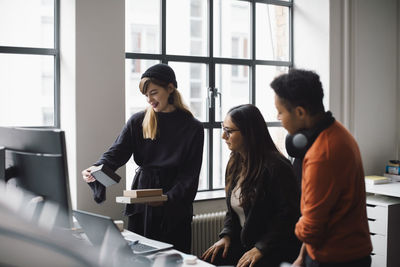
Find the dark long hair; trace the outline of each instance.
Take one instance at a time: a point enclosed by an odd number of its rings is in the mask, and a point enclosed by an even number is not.
[[[232,151],[227,165],[226,174],[226,190],[228,190],[237,183],[240,176],[244,178],[241,184],[241,191],[240,198],[243,207],[248,207],[254,202],[258,188],[262,187],[263,179],[262,175],[269,167],[268,161],[273,157],[278,157],[281,155],[274,143],[269,133],[267,125],[260,111],[256,106],[249,104],[235,106],[229,110],[227,115],[239,130],[243,137],[245,152],[243,156],[238,152]]]

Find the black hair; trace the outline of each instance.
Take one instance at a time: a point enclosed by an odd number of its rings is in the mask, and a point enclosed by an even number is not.
[[[270,165],[274,160],[270,159],[282,156],[276,147],[271,137],[266,123],[260,111],[256,106],[249,104],[235,106],[229,110],[227,114],[238,129],[242,135],[245,149],[244,156],[238,152],[232,151],[227,165],[226,174],[226,190],[237,183],[239,177],[243,177],[244,179],[241,185],[241,202],[243,207],[249,207],[254,203],[257,189],[263,184],[262,174]]]
[[[311,116],[325,111],[322,100],[324,95],[322,86],[319,75],[312,71],[299,69],[291,69],[289,73],[280,75],[271,82],[270,86],[281,99],[286,108],[290,111],[297,106],[303,107]]]

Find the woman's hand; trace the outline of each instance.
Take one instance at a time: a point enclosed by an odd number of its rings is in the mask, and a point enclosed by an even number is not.
[[[91,174],[91,170],[96,166],[92,166],[82,171],[82,175],[84,180],[86,181],[84,182],[90,183],[96,181],[96,180]]]
[[[243,255],[238,262],[237,267],[244,267],[248,266],[253,267],[257,261],[259,261],[263,256],[263,255],[259,249],[255,247],[248,251],[244,254]]]
[[[211,263],[213,262],[217,254],[220,249],[224,249],[222,256],[224,259],[227,255],[228,249],[230,245],[231,241],[229,236],[226,235],[223,237],[213,245],[209,248],[203,253],[202,258],[203,260],[207,260],[211,255]]]

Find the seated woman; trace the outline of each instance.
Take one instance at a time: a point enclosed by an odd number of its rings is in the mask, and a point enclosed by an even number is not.
[[[223,133],[222,137],[226,142],[231,152],[226,171],[226,192],[227,212],[224,223],[224,227],[219,236],[220,240],[205,251],[201,258],[217,265],[254,266],[279,266],[281,262],[293,262],[297,257],[300,247],[300,241],[295,237],[294,230],[295,224],[300,216],[299,207],[299,189],[297,185],[295,176],[290,163],[278,150],[273,142],[264,119],[258,108],[253,105],[247,104],[232,108],[228,113],[222,125]]]

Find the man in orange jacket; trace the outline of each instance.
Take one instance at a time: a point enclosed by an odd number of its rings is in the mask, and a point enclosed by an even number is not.
[[[287,74],[283,74],[272,81],[271,86],[275,93],[275,103],[278,113],[278,118],[289,134],[286,140],[286,147],[289,154],[293,157],[302,159],[301,186],[301,216],[295,227],[295,234],[303,243],[299,256],[294,263],[295,266],[317,267],[368,267],[372,264],[370,254],[372,249],[366,212],[366,198],[363,167],[359,149],[355,140],[342,124],[335,120],[330,112],[325,112],[323,101],[323,91],[319,76],[314,72],[305,70],[293,69]]]

